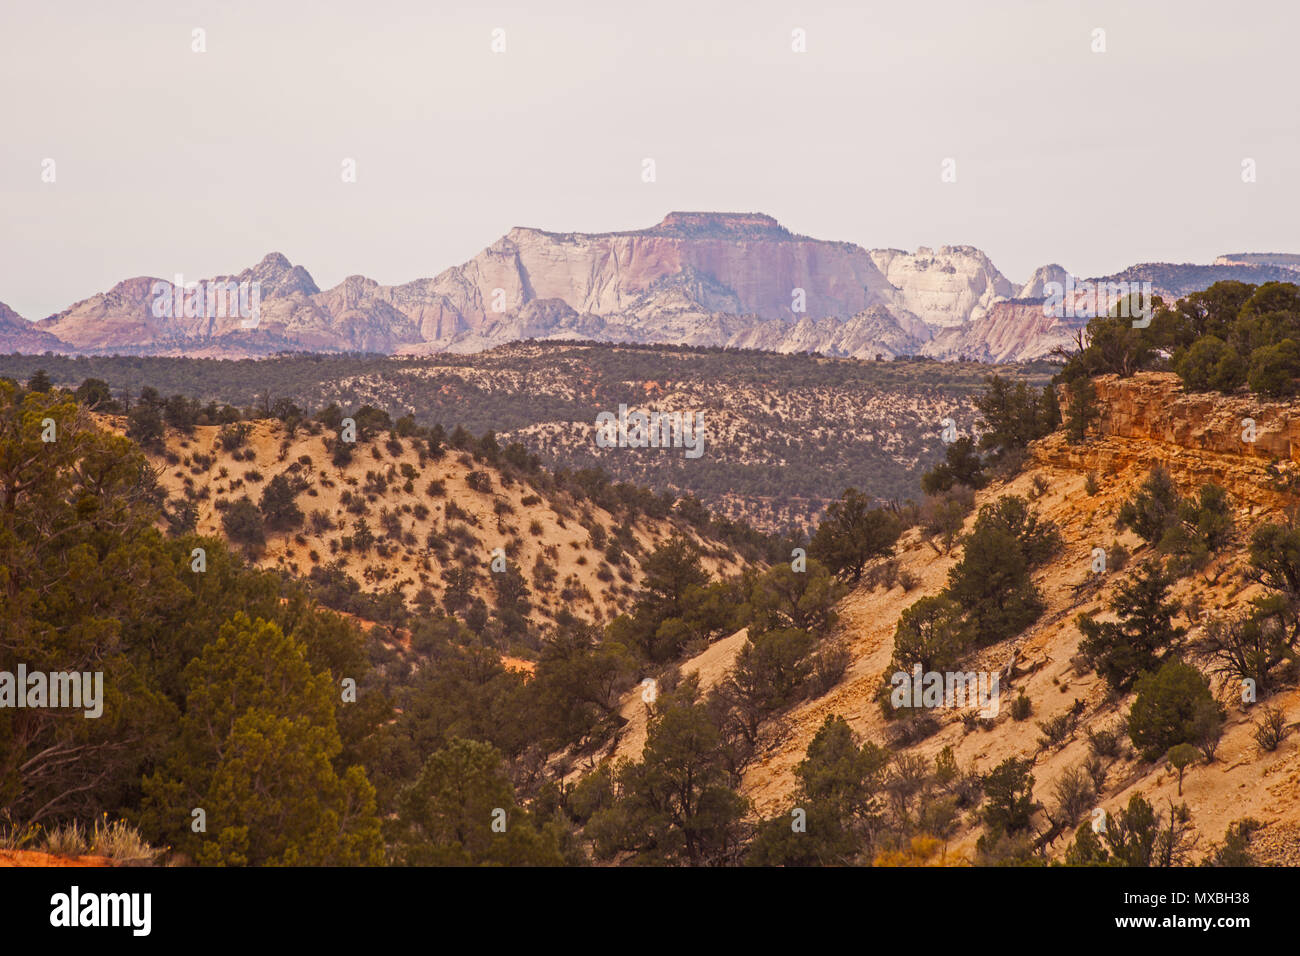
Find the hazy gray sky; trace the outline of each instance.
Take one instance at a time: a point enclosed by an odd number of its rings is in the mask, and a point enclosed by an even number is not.
[[[974,244],[1015,282],[1052,260],[1079,274],[1101,274],[1141,260],[1204,261],[1227,251],[1300,252],[1300,146],[1295,47],[1300,8],[1293,0],[1179,0],[853,3],[689,2],[449,3],[442,0],[130,2],[5,0],[0,18],[0,300],[37,319],[134,275],[201,277],[238,271],[275,249],[308,269],[323,289],[356,272],[388,284],[431,275],[470,257],[515,224],[584,232],[646,227],[671,210],[763,211],[799,233],[871,247]],[[341,182],[344,157],[357,160],[357,183]],[[957,182],[940,182],[941,162],[956,159]],[[640,181],[645,157],[656,160],[657,182]],[[193,29],[206,30],[206,53],[191,52]],[[1245,157],[1257,163],[1257,183],[1241,182]],[[795,28],[806,30],[807,53],[790,49]],[[505,30],[506,52],[491,52],[493,28]],[[1092,53],[1094,28],[1105,29],[1106,53]],[[55,160],[55,183],[40,179],[46,158]]]

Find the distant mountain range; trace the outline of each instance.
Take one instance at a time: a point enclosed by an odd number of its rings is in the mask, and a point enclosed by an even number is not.
[[[307,271],[276,252],[238,274],[201,281],[205,289],[244,290],[257,317],[209,302],[186,309],[183,293],[169,279],[133,277],[43,320],[29,323],[0,302],[0,352],[258,357],[285,351],[361,351],[397,354],[479,351],[522,338],[725,346],[867,358],[890,358],[908,354],[1002,362],[1036,359],[1069,342],[1086,319],[1048,317],[1042,308],[1048,283],[1065,281],[1066,271],[1057,264],[1042,267],[1023,285],[1012,284],[981,251],[971,246],[875,250],[793,234],[768,215],[676,211],[650,229],[599,234],[559,233],[517,227],[469,261],[432,277],[388,287],[358,275],[322,291]],[[1174,299],[1228,278],[1247,282],[1300,281],[1300,255],[1243,253],[1220,256],[1213,265],[1142,263],[1100,281],[1150,281],[1156,294]]]

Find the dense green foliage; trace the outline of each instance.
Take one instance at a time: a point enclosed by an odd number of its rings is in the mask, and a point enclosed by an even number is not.
[[[67,394],[28,392],[0,380],[0,586],[0,670],[102,672],[104,713],[95,719],[53,708],[0,709],[0,810],[10,821],[36,823],[101,813],[138,818],[149,839],[184,850],[202,862],[376,862],[383,858],[373,793],[354,755],[374,723],[343,718],[338,681],[363,678],[367,668],[356,630],[265,574],[245,569],[216,541],[185,536],[169,541],[156,529],[161,520],[157,487],[146,461],[130,441],[97,430]],[[191,828],[194,809],[206,813],[206,833]],[[55,441],[41,441],[46,418],[57,426]],[[194,549],[204,553],[204,569],[194,570]]]
[[[1081,337],[1082,348],[1070,357],[1061,375],[1065,381],[1108,373],[1126,376],[1145,369],[1169,368],[1177,372],[1189,390],[1231,392],[1245,387],[1265,397],[1280,398],[1295,395],[1300,374],[1300,285],[1275,281],[1256,286],[1234,281],[1220,281],[1204,291],[1192,293],[1170,306],[1156,299],[1150,326],[1134,328],[1132,319],[1113,314],[1092,319]]]

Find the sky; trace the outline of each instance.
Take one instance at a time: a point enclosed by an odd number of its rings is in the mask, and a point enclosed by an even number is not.
[[[1226,252],[1300,252],[1300,119],[1294,46],[1300,11],[1294,0],[1189,0],[792,3],[728,2],[364,2],[5,0],[0,19],[0,300],[30,320],[47,316],[131,276],[231,275],[275,250],[307,268],[323,289],[357,273],[390,284],[432,275],[470,258],[514,226],[590,232],[648,228],[672,210],[764,211],[795,232],[867,247],[977,245],[1015,283],[1050,261],[1080,275],[1103,275],[1139,261],[1207,262]],[[643,181],[644,160],[654,160],[654,182]],[[344,161],[355,162],[355,182],[344,182]]]

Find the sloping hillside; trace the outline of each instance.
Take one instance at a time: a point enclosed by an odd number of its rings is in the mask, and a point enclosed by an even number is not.
[[[408,608],[446,605],[449,587],[464,589],[466,603],[480,597],[489,608],[497,604],[495,569],[517,568],[527,584],[535,623],[551,622],[562,609],[589,622],[606,622],[631,605],[638,577],[637,559],[678,533],[702,545],[704,566],[714,574],[734,574],[745,563],[724,544],[704,539],[682,520],[641,515],[631,522],[589,501],[576,502],[565,492],[540,492],[522,474],[449,447],[436,461],[419,449],[419,441],[381,434],[372,441],[359,440],[348,464],[336,465],[327,444],[333,433],[312,434],[300,428],[293,436],[277,419],[251,422],[235,447],[226,447],[220,426],[197,426],[190,437],[169,429],[164,448],[150,455],[173,507],[186,500],[197,508],[197,533],[226,537],[226,515],[245,496],[256,506],[275,477],[285,475],[303,519],[296,527],[266,531],[265,544],[244,546],[256,565],[302,577],[329,567],[336,582],[340,572],[370,595],[397,595]],[[463,568],[472,579],[449,583],[447,574]],[[105,416],[107,426],[123,432],[125,419]]]
[[[1185,496],[1211,480],[1228,489],[1236,522],[1236,538],[1201,571],[1181,578],[1170,592],[1186,608],[1176,621],[1189,629],[1188,641],[1193,644],[1211,618],[1242,609],[1264,589],[1249,579],[1246,547],[1251,531],[1264,521],[1280,518],[1288,501],[1277,476],[1296,464],[1295,405],[1261,403],[1252,399],[1180,395],[1175,376],[1147,373],[1128,380],[1101,378],[1096,387],[1103,412],[1095,438],[1071,447],[1060,432],[1032,445],[1028,464],[1016,478],[978,492],[977,507],[1012,493],[1030,500],[1035,511],[1058,525],[1065,547],[1033,575],[1047,610],[1022,634],[977,652],[962,662],[962,669],[1001,673],[1000,711],[994,720],[977,720],[972,710],[935,709],[938,729],[917,743],[898,744],[902,721],[887,721],[877,697],[889,667],[898,617],[919,598],[940,592],[962,549],[940,555],[913,529],[900,540],[896,560],[918,582],[911,590],[859,587],[840,603],[841,623],[853,660],[842,681],[824,696],[803,702],[768,725],[741,787],[760,818],[783,816],[791,811],[795,769],[827,715],[841,714],[860,738],[891,744],[896,752],[933,758],[950,745],[961,770],[987,772],[1010,756],[1033,760],[1034,799],[1054,810],[1056,782],[1090,755],[1089,732],[1121,730],[1119,755],[1109,758],[1098,805],[1113,815],[1138,791],[1158,809],[1186,800],[1202,853],[1222,837],[1229,823],[1250,815],[1268,826],[1255,840],[1261,862],[1300,864],[1300,750],[1293,735],[1274,752],[1260,754],[1252,734],[1262,706],[1243,707],[1238,686],[1215,687],[1228,715],[1215,760],[1188,767],[1178,798],[1178,775],[1165,760],[1141,761],[1122,730],[1134,694],[1115,696],[1078,656],[1081,635],[1074,619],[1082,613],[1114,620],[1108,605],[1116,590],[1154,549],[1131,532],[1115,530],[1116,513],[1158,462],[1168,470]],[[715,683],[743,642],[734,638],[717,644],[682,671],[701,670],[706,683]],[[981,825],[977,813],[967,810],[947,850],[973,860]],[[1290,683],[1268,698],[1292,728],[1300,719],[1300,692]],[[1123,571],[1093,572],[1093,549],[1123,546],[1131,555]],[[1047,745],[1040,725],[1073,711],[1079,718],[1063,740]],[[1033,706],[1028,720],[1014,720],[1010,702],[1022,692]],[[1074,832],[1069,827],[1048,842],[1048,853],[1059,859]],[[618,755],[636,757],[644,735],[626,734]],[[1255,443],[1241,441],[1241,418],[1256,420]],[[1036,833],[1051,835],[1048,814],[1039,809],[1033,820]],[[632,695],[623,715],[645,712],[645,705]]]

